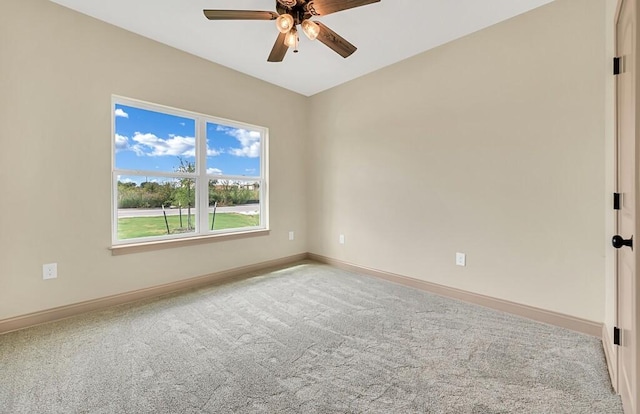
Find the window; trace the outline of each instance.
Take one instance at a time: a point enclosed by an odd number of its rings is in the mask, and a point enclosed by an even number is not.
[[[114,245],[169,239],[263,230],[268,228],[267,212],[266,151],[267,129],[190,112],[114,96],[112,103],[113,117],[113,136],[112,145],[113,215],[112,238]]]

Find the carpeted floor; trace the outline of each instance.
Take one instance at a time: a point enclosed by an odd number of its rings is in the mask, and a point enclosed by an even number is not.
[[[0,336],[0,413],[437,413],[622,413],[621,401],[612,393],[601,344],[597,339],[371,278],[312,263],[308,263],[237,282],[115,308]]]

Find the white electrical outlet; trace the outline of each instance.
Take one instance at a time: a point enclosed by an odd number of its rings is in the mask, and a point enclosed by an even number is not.
[[[456,265],[461,266],[466,266],[466,254],[458,252],[456,254]]]
[[[42,275],[43,279],[44,280],[53,279],[57,278],[57,263],[50,263],[48,264],[44,264],[42,269],[43,273]]]
[[[339,243],[341,244],[345,244],[345,237],[342,233],[339,237]]]
[[[292,241],[294,240],[294,231],[289,231],[289,240]]]

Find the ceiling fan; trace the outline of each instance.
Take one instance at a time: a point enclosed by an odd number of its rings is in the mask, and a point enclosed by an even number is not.
[[[354,53],[357,48],[336,33],[320,22],[310,20],[316,16],[323,16],[333,13],[378,2],[381,0],[276,0],[276,12],[270,11],[235,10],[203,10],[205,17],[211,20],[275,20],[279,34],[268,58],[268,62],[282,62],[289,48],[293,48],[296,54],[299,40],[297,26],[301,26],[302,30],[309,39],[313,40],[317,39],[340,55],[345,58]]]

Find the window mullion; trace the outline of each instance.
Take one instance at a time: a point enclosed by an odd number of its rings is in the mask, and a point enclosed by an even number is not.
[[[262,177],[254,176],[253,176],[231,175],[219,174],[221,175],[209,176],[209,179],[221,180],[240,181],[247,182],[260,181]]]
[[[196,142],[197,150],[196,154],[197,160],[196,170],[198,175],[197,185],[198,189],[196,194],[198,206],[198,224],[197,231],[202,234],[206,234],[209,228],[208,219],[209,214],[208,209],[209,205],[208,186],[208,178],[206,173],[207,163],[207,150],[206,127],[206,123],[202,118],[198,118],[196,128]]]
[[[184,178],[190,178],[194,179],[197,178],[197,173],[168,172],[163,171],[161,172],[157,171],[143,170],[134,170],[118,169],[114,169],[116,176],[130,176],[153,177],[161,177]]]

